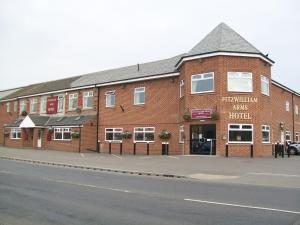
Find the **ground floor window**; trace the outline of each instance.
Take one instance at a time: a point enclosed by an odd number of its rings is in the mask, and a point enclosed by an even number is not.
[[[291,141],[291,132],[290,131],[286,131],[285,134],[285,140],[287,141]]]
[[[180,126],[179,129],[179,143],[184,143],[184,126]]]
[[[262,125],[262,143],[270,143],[270,126],[266,125]]]
[[[136,127],[138,128],[134,128],[134,137],[136,142],[152,142],[154,141],[154,137],[155,129],[154,127]]]
[[[299,134],[299,132],[296,132],[295,135],[295,141],[298,142],[300,141]]]
[[[122,139],[122,135],[123,129],[121,128],[106,128],[105,131],[105,140],[108,141],[121,141]]]
[[[54,131],[54,140],[71,140],[71,128],[55,128]]]
[[[253,143],[253,125],[251,124],[229,124],[228,137],[229,135],[229,143]]]
[[[19,128],[12,128],[11,131],[11,139],[21,139],[21,129]]]

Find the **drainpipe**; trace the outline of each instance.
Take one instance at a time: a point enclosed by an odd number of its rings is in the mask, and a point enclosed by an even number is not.
[[[294,102],[294,93],[292,93],[292,112],[293,126],[293,143],[295,140],[295,117]]]
[[[98,144],[99,130],[99,114],[100,108],[99,110],[100,106],[99,102],[100,98],[100,89],[98,86],[97,91],[98,91],[97,100],[97,113],[96,128],[96,150],[99,154],[100,153],[99,142]],[[95,87],[96,89],[96,84]]]
[[[81,129],[81,125],[79,128],[79,154],[81,151],[81,135],[82,137]]]

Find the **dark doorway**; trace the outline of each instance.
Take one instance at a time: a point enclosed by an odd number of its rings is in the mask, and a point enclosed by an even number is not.
[[[205,124],[201,125],[191,125],[190,128],[190,154],[212,155],[216,155],[216,125],[214,124]]]

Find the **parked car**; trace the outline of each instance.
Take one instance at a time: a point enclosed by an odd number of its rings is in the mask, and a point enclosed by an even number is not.
[[[300,142],[293,142],[289,144],[288,149],[290,150],[290,154],[296,155],[300,155]]]

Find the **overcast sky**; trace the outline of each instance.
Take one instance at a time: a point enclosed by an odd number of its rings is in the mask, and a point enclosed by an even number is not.
[[[272,69],[273,79],[295,90],[300,92],[300,68],[299,64],[300,40],[300,1],[294,0],[253,0],[249,1],[233,0],[212,0],[206,1],[190,0],[59,0],[0,0],[0,89],[5,89],[82,74],[139,63],[168,58],[188,51],[218,24],[224,22],[235,30],[261,51],[265,54],[269,53],[269,57],[276,62]]]

